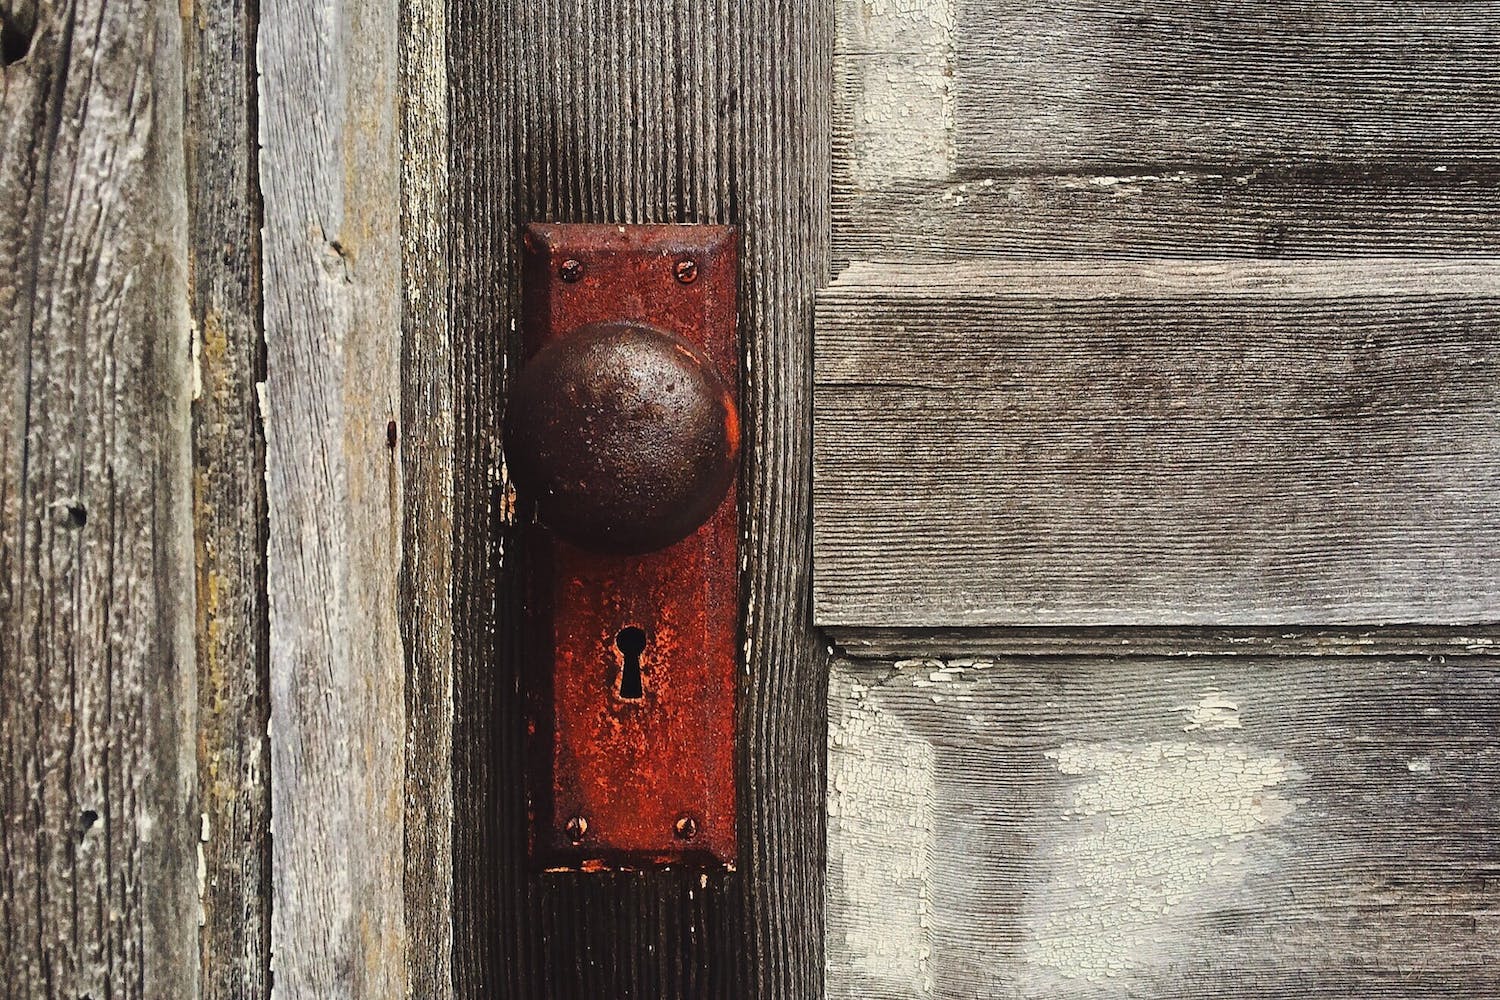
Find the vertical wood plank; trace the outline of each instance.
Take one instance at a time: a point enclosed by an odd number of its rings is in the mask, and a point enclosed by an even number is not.
[[[0,7],[0,283],[0,604],[0,981],[6,994],[33,999],[196,997],[198,812],[194,805],[194,612],[189,420],[190,365],[182,127],[182,40],[177,4],[150,0],[89,0],[12,4]]]
[[[444,1000],[452,995],[452,689],[453,385],[453,363],[448,331],[448,121],[445,0],[403,0],[400,9],[400,75],[402,282],[402,391],[400,445],[405,495],[400,614],[406,655],[406,741],[405,918],[407,937],[408,996],[415,1000]]]
[[[273,837],[272,941],[278,998],[394,997],[405,993],[404,868],[405,669],[399,631],[398,574],[402,552],[403,476],[392,428],[400,413],[401,320],[397,114],[397,8],[394,0],[274,0],[263,5],[259,37],[261,174],[264,203],[267,474]]]
[[[202,843],[200,961],[202,994],[208,1000],[254,1000],[268,995],[270,954],[270,815],[267,648],[267,604],[265,594],[265,453],[255,385],[264,377],[260,267],[260,199],[256,164],[255,5],[244,0],[194,0],[184,8],[185,132],[190,297],[198,372],[193,405],[194,501],[197,583],[198,724],[198,780]]]
[[[457,0],[449,6],[450,196],[455,417],[454,578],[454,896],[456,993],[468,997],[807,997],[821,994],[824,729],[824,654],[810,626],[808,546],[811,299],[828,261],[828,108],[831,38],[829,5],[641,0],[491,4]],[[498,442],[506,381],[515,361],[513,245],[519,225],[531,220],[732,223],[742,227],[741,336],[745,348],[743,401],[751,438],[743,482],[745,675],[741,692],[742,858],[734,874],[677,871],[610,875],[537,875],[527,862],[522,771],[523,722],[517,685],[525,551],[517,547],[509,486]]]

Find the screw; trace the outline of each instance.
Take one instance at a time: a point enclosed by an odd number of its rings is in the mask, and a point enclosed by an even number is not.
[[[696,262],[691,259],[678,260],[675,266],[675,276],[680,283],[689,284],[695,281],[698,275],[698,268]]]
[[[569,819],[566,824],[565,829],[571,841],[576,844],[580,842],[586,834],[588,829],[588,822],[583,816],[574,816]]]
[[[689,816],[683,816],[676,821],[674,828],[675,835],[678,839],[685,840],[691,840],[697,835],[697,824],[696,820]]]
[[[571,258],[564,261],[560,267],[560,277],[567,282],[575,282],[581,279],[584,271],[584,267],[581,261]]]

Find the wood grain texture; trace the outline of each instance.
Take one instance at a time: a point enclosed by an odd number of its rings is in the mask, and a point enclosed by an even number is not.
[[[405,501],[402,542],[401,623],[406,662],[405,863],[404,874],[407,994],[413,1000],[444,1000],[452,996],[452,860],[453,834],[452,761],[453,703],[452,563],[454,468],[453,362],[448,325],[448,107],[446,61],[446,6],[442,0],[406,0],[400,6],[399,34],[402,273],[401,419],[397,431]]]
[[[1499,219],[1495,155],[1500,101],[1490,3],[1366,8],[1325,0],[1270,7],[1248,3],[1151,3],[1126,9],[1086,0],[1053,5],[964,5],[945,0],[893,4],[838,0],[835,70],[835,261],[953,259],[977,255],[1298,256],[1487,252]]]
[[[273,846],[272,945],[278,998],[399,997],[407,990],[404,917],[406,666],[401,643],[398,579],[403,553],[403,468],[389,427],[401,417],[402,309],[397,81],[397,8],[393,0],[274,0],[262,6],[258,45],[267,371],[263,418],[266,432]]]
[[[1500,271],[1491,260],[1352,262],[1017,262],[968,267],[853,266],[820,297],[815,490],[816,612],[822,624],[864,626],[1430,624],[1494,622],[1500,615],[1500,578],[1489,555],[1500,543],[1500,429],[1496,393],[1500,348]]]
[[[1492,253],[1500,223],[1500,176],[1491,165],[1456,165],[1443,169],[1394,170],[1375,166],[1249,168],[1229,165],[1173,170],[1128,167],[1102,173],[959,173],[959,179],[905,181],[870,187],[843,182],[834,190],[835,256],[839,265],[855,260],[909,263],[991,257],[1177,257],[1312,258],[1403,255],[1429,257]]]
[[[1249,0],[1186,2],[1155,0],[1125,7],[1098,0],[997,5],[924,0],[902,3],[838,0],[840,168],[865,187],[902,179],[951,177],[957,169],[1041,174],[1076,168],[1101,173],[1123,164],[1159,166],[1394,163],[1434,167],[1461,161],[1494,161],[1500,152],[1493,126],[1500,111],[1500,82],[1490,0],[1442,4],[1361,5],[1341,0],[1306,0],[1272,7]]]
[[[852,660],[891,660],[914,657],[941,658],[972,656],[1029,656],[1196,657],[1217,655],[1434,657],[1493,656],[1500,653],[1500,629],[1493,626],[1447,627],[1392,626],[1375,628],[1116,628],[1112,627],[912,629],[900,628],[835,628],[826,630],[839,656]]]
[[[808,548],[811,294],[827,270],[828,111],[831,26],[828,5],[650,0],[487,4],[461,0],[449,7],[453,347],[455,370],[455,979],[460,997],[811,998],[821,993],[821,898],[824,650],[810,626]],[[746,668],[740,702],[741,860],[735,874],[672,871],[611,875],[536,875],[527,861],[522,774],[520,579],[525,569],[498,440],[506,380],[515,356],[514,244],[520,224],[531,221],[727,222],[741,226],[740,334],[745,353],[742,401],[749,435],[742,493]]]
[[[1500,868],[1500,764],[1492,724],[1500,707],[1500,662],[1493,659],[1266,657],[1158,659],[970,657],[836,665],[830,687],[828,990],[829,1000],[976,1000],[995,996],[1077,998],[1487,997],[1499,990],[1500,897],[1494,884]]]
[[[1186,3],[1150,0],[1124,8],[1102,0],[996,6],[968,5],[953,35],[954,143],[962,160],[992,167],[1046,169],[1078,164],[1344,161],[1445,162],[1500,157],[1500,44],[1492,31],[1497,8],[1491,0],[1430,4],[1364,4],[1338,0],[1307,0],[1271,6],[1251,0]]]
[[[183,149],[182,31],[175,2],[77,0],[0,6],[4,30],[0,76],[0,374],[6,388],[0,425],[0,988],[8,996],[51,999],[196,997],[198,921],[194,631],[189,330]]]
[[[201,992],[205,1000],[250,1000],[267,997],[270,987],[270,879],[269,694],[265,565],[265,453],[256,386],[264,377],[265,356],[261,325],[260,229],[255,78],[255,10],[241,0],[196,0],[183,15],[189,276],[197,371],[193,405],[194,529],[197,562],[198,792],[202,843],[200,956]]]

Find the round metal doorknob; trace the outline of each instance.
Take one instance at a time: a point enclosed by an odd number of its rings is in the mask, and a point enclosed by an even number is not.
[[[635,553],[663,548],[691,534],[715,512],[733,478],[740,445],[739,419],[733,399],[698,348],[667,332],[639,322],[590,323],[545,345],[521,371],[513,385],[506,416],[504,438],[507,465],[519,496],[535,503],[539,519],[566,541],[598,552]]]

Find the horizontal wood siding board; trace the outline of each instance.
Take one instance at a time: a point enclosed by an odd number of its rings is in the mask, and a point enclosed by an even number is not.
[[[1495,994],[1500,943],[1500,755],[1493,741],[1493,720],[1500,711],[1500,664],[1495,660],[1268,658],[1157,659],[968,657],[835,664],[830,689],[828,998],[1127,995],[1215,1000],[1317,996],[1483,997]]]
[[[1500,627],[1492,626],[1436,627],[1391,626],[1375,628],[1131,628],[1127,627],[910,629],[906,628],[833,628],[826,630],[839,655],[850,660],[885,660],[915,657],[940,658],[970,655],[1055,657],[1097,655],[1118,657],[1287,656],[1298,655],[1412,657],[1493,656],[1500,653]]]
[[[955,148],[960,161],[991,167],[1052,169],[1077,164],[1332,161],[1446,162],[1500,158],[1500,42],[1493,33],[1494,5],[1483,0],[1437,5],[1353,5],[1337,0],[1309,0],[1268,6],[1251,0],[1221,3],[1154,0],[1123,7],[1100,0],[1072,0],[1066,3],[993,7],[969,5],[952,34]]]
[[[1500,175],[1493,166],[1458,165],[1395,170],[1362,163],[1334,170],[1225,167],[1180,170],[1124,167],[1111,171],[1010,174],[980,170],[960,161],[950,179],[898,181],[878,185],[840,184],[834,194],[836,259],[908,262],[1004,256],[1042,256],[1319,258],[1379,255],[1440,256],[1461,253],[1493,253],[1500,222]]]
[[[854,266],[820,297],[815,412],[815,602],[819,623],[843,626],[1429,624],[1494,621],[1500,617],[1500,574],[1491,555],[1500,545],[1500,287],[1492,261],[1370,261],[1346,264],[1019,262],[953,267]]]
[[[1274,6],[1157,0],[1128,8],[1087,0],[1047,5],[987,5],[938,0],[893,4],[838,0],[834,122],[834,260],[908,260],[1020,254],[1343,256],[1371,253],[1439,253],[1492,248],[1497,218],[1500,117],[1500,67],[1488,3],[1358,8],[1332,0]]]

